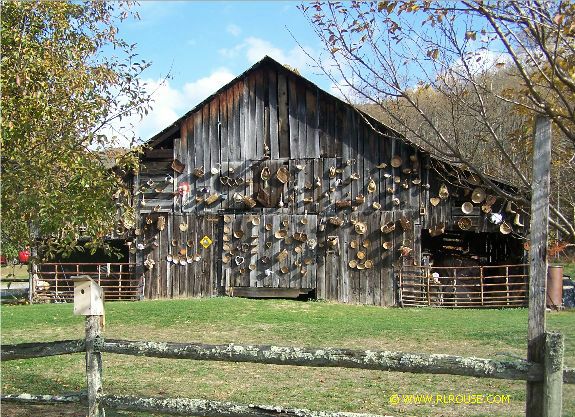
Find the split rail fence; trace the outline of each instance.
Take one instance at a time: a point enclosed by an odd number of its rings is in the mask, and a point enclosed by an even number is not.
[[[547,417],[561,417],[562,383],[575,384],[575,369],[563,369],[563,336],[558,333],[546,333],[544,340],[544,360],[542,364],[521,360],[499,360],[436,354],[412,353],[381,351],[366,351],[330,348],[315,349],[288,347],[248,345],[213,345],[142,341],[106,340],[101,337],[100,316],[87,316],[86,321],[86,339],[10,345],[2,345],[2,361],[25,359],[86,352],[87,392],[64,396],[21,394],[2,394],[1,401],[23,404],[47,404],[80,403],[88,406],[88,417],[99,417],[104,415],[104,408],[123,410],[156,412],[168,414],[235,417],[244,416],[352,417],[369,416],[365,414],[321,412],[262,405],[244,405],[226,402],[180,398],[147,398],[104,394],[102,384],[102,353],[108,353],[163,358],[211,361],[242,362],[265,364],[318,367],[336,367],[417,373],[460,375],[474,377],[540,382]]]

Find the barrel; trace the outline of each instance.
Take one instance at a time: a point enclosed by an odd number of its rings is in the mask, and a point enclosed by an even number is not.
[[[550,265],[548,268],[547,281],[547,302],[546,304],[548,308],[557,310],[562,307],[563,287],[563,266]]]

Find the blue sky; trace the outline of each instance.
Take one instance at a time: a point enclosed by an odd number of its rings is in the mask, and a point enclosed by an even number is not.
[[[146,119],[136,124],[136,134],[145,140],[164,128],[212,93],[266,55],[298,69],[302,75],[329,91],[331,83],[321,71],[313,66],[301,47],[316,56],[323,49],[311,26],[297,7],[301,3],[292,1],[215,1],[211,2],[189,1],[142,1],[136,9],[141,17],[139,21],[126,21],[120,24],[120,36],[131,43],[136,43],[141,58],[152,62],[152,67],[145,72],[144,78],[149,84],[150,91],[156,91],[154,110]],[[162,80],[169,72],[172,77],[161,85]]]

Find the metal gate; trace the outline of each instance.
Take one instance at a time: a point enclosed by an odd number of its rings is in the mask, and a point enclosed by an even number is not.
[[[404,266],[400,269],[399,278],[399,293],[400,305],[405,307],[418,306],[430,306],[456,308],[482,308],[523,307],[528,305],[528,269],[525,263],[515,265],[483,266],[448,267],[416,266]]]

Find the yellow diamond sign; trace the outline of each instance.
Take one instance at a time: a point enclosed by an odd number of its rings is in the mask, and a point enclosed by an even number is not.
[[[213,243],[209,236],[206,235],[201,239],[199,243],[206,249]]]

